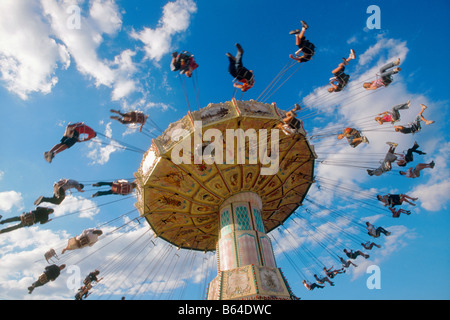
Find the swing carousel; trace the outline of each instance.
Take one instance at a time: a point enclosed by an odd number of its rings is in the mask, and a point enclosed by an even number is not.
[[[139,169],[135,174],[138,185],[136,189],[137,201],[135,205],[141,217],[145,218],[156,236],[179,248],[207,252],[216,250],[217,266],[217,276],[209,283],[207,296],[208,300],[247,299],[295,299],[283,274],[277,266],[268,233],[283,224],[302,203],[312,183],[316,156],[313,146],[308,143],[303,127],[292,133],[276,129],[283,121],[286,113],[275,105],[252,101],[238,101],[234,99],[228,102],[211,104],[197,111],[190,112],[180,120],[171,124],[160,136],[152,140],[152,144],[144,156]],[[236,135],[229,134],[231,128],[232,133],[245,132],[244,139],[235,139]],[[209,132],[215,132],[215,138],[208,138]],[[226,151],[221,155],[220,146]],[[270,171],[275,163],[275,170]]]

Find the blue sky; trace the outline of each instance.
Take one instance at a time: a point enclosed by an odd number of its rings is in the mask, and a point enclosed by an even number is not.
[[[188,110],[182,82],[169,68],[172,50],[187,50],[194,53],[200,66],[197,70],[199,105],[191,78],[185,80],[190,108],[231,100],[233,94],[232,79],[227,70],[226,52],[234,53],[237,41],[245,48],[244,65],[255,72],[256,86],[243,95],[243,100],[256,99],[289,61],[288,55],[297,50],[289,31],[300,27],[300,20],[306,20],[310,27],[305,35],[318,47],[314,60],[304,64],[278,89],[271,93],[266,102],[276,102],[281,109],[289,109],[295,102],[307,106],[300,114],[309,136],[330,133],[321,139],[311,139],[319,156],[315,171],[318,182],[310,191],[308,202],[284,226],[271,233],[277,260],[295,294],[304,299],[450,299],[450,284],[447,275],[450,265],[448,229],[449,181],[448,161],[450,146],[446,125],[448,114],[448,44],[444,33],[450,26],[448,1],[435,1],[426,7],[420,1],[234,1],[179,0],[175,1],[51,0],[3,0],[0,4],[0,106],[2,115],[0,165],[0,215],[9,218],[34,209],[33,201],[41,195],[51,196],[53,182],[69,177],[86,184],[86,193],[73,192],[55,212],[54,220],[47,224],[14,231],[0,236],[0,299],[72,299],[76,289],[68,289],[70,274],[66,272],[55,282],[28,295],[26,289],[46,266],[42,254],[51,247],[61,249],[68,239],[91,227],[102,226],[108,235],[91,248],[59,257],[68,265],[80,266],[83,276],[94,269],[103,267],[105,282],[97,287],[90,299],[115,299],[124,296],[131,299],[203,299],[205,284],[216,275],[214,255],[177,251],[158,239],[151,238],[147,225],[132,221],[138,214],[132,211],[135,198],[106,197],[91,199],[93,182],[131,177],[140,165],[142,153],[118,148],[110,139],[101,140],[107,144],[80,143],[56,156],[51,165],[44,160],[43,153],[59,141],[68,122],[84,122],[102,134],[143,150],[150,146],[149,137],[109,119],[111,108],[125,110],[140,109],[162,128],[184,116]],[[359,266],[336,278],[336,286],[310,292],[300,284],[305,275],[313,282],[312,273],[320,267],[312,265],[312,257],[339,266],[330,253],[348,245],[361,250],[342,230],[353,232],[355,238],[369,240],[358,225],[366,220],[392,231],[391,237],[377,239],[383,248],[370,250],[371,259],[355,261]],[[427,155],[415,157],[414,163],[436,161],[434,170],[425,169],[419,179],[408,179],[398,174],[398,167],[379,177],[369,177],[362,166],[377,167],[387,150],[386,141],[398,142],[400,151],[410,148],[416,139]],[[378,126],[371,116],[411,99],[411,109],[402,112],[401,124],[414,120],[422,103],[428,106],[424,116],[437,121],[414,136],[395,133],[390,125]],[[403,205],[413,213],[394,220],[373,195],[390,192],[419,196],[416,207]],[[391,86],[368,94],[359,84],[375,75],[381,65],[399,57],[403,63]],[[324,93],[332,71],[351,48],[357,52],[357,58],[346,67],[351,79],[348,88],[339,93]],[[348,126],[359,127],[371,143],[354,149],[336,139],[334,133]],[[381,273],[381,289],[368,290],[366,269],[371,265],[379,266]],[[381,29],[367,29],[368,5],[378,5],[381,11]],[[66,26],[74,11],[66,10],[71,4],[80,8],[80,29],[71,29]],[[118,287],[127,276],[133,287]],[[314,206],[313,202],[322,204],[325,209]],[[122,250],[129,244],[127,254]]]

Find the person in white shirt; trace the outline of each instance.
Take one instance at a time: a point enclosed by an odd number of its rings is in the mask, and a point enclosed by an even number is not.
[[[99,237],[103,232],[99,230],[91,228],[85,230],[79,235],[70,239],[69,238],[68,245],[62,250],[62,254],[63,254],[68,250],[74,250],[83,248],[88,246],[92,246],[97,242]]]
[[[389,236],[391,233],[383,228],[381,226],[377,228],[373,225],[368,222],[366,222],[366,227],[367,225],[368,234],[373,237],[376,238],[380,237],[381,233],[382,233],[387,236]]]
[[[382,163],[379,168],[375,169],[367,169],[368,174],[371,176],[376,175],[374,176],[379,176],[384,173],[390,171],[392,168],[392,163],[397,160],[397,156],[395,154],[395,148],[399,145],[396,143],[390,142],[386,142],[390,147]]]
[[[73,188],[80,192],[84,192],[83,187],[84,189],[84,185],[74,180],[70,179],[60,179],[60,181],[54,183],[54,193],[53,197],[49,198],[42,196],[39,197],[34,203],[36,206],[43,202],[46,202],[58,205],[62,203],[66,196],[66,191]]]
[[[402,171],[399,172],[400,174],[405,176],[408,178],[416,178],[420,176],[420,171],[424,169],[425,168],[429,168],[433,169],[435,165],[434,161],[432,161],[428,164],[422,163],[417,164],[415,168],[410,167],[406,172]]]
[[[303,280],[302,282],[305,287],[309,290],[311,291],[315,289],[316,288],[323,288],[326,286],[322,286],[315,283],[312,283],[306,280]]]

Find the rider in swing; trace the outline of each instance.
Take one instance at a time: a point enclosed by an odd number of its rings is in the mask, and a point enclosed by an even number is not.
[[[243,66],[242,59],[244,51],[240,44],[236,43],[237,52],[236,57],[229,53],[226,53],[226,55],[229,59],[229,66],[228,70],[230,74],[234,77],[233,84],[235,88],[241,89],[242,92],[246,92],[248,90],[253,87],[255,81],[253,71],[248,69]]]

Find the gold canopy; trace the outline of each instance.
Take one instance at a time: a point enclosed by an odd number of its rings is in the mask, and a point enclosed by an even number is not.
[[[261,169],[271,164],[262,164],[259,158],[254,164],[249,161],[251,152],[266,145],[267,149],[261,150],[269,154],[272,138],[271,129],[277,129],[286,113],[273,104],[265,104],[253,101],[238,101],[234,100],[223,103],[211,104],[200,110],[189,113],[179,121],[172,123],[162,135],[152,141],[152,145],[144,156],[140,168],[135,174],[138,183],[136,207],[152,228],[156,235],[178,247],[204,251],[215,251],[218,238],[218,208],[230,196],[243,191],[256,192],[263,201],[262,219],[267,233],[280,225],[299,207],[313,182],[314,162],[317,157],[302,128],[293,134],[279,130],[279,167],[274,175],[261,175]],[[199,130],[195,130],[195,121],[201,121],[202,135],[209,129],[218,129],[223,135],[223,146],[227,145],[226,129],[243,129],[244,133],[249,129],[255,129],[258,138],[256,143],[245,139],[245,163],[238,163],[236,156],[233,164],[224,160],[222,165],[218,160],[208,165],[206,158],[199,164],[194,163],[194,153],[202,149],[196,143],[194,135],[199,134]],[[187,163],[174,164],[172,150],[182,143],[187,143],[193,151],[188,154],[181,154],[192,160]],[[174,135],[178,129],[185,130],[181,133],[182,139],[174,142]],[[238,153],[239,144],[234,141],[234,155]],[[267,129],[267,136],[262,135],[260,129]],[[230,150],[224,150],[223,160]]]

